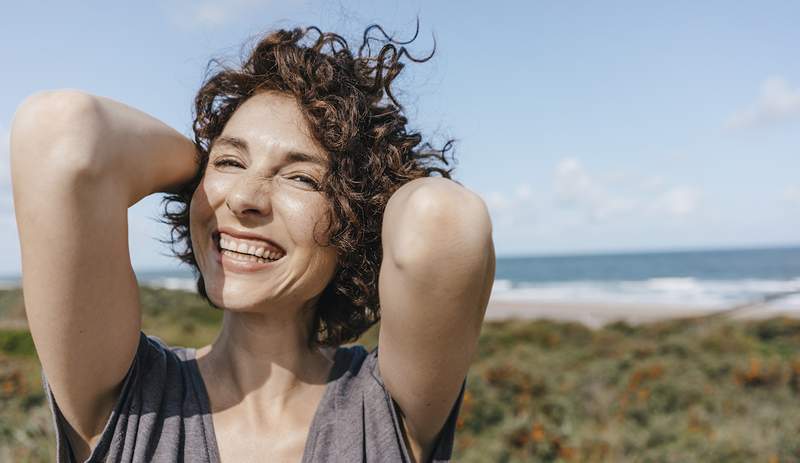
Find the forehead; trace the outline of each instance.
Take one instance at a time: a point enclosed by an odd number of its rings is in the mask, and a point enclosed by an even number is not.
[[[244,141],[248,152],[265,153],[276,151],[280,153],[302,153],[326,160],[328,156],[325,150],[312,136],[310,127],[299,106],[293,97],[273,92],[261,92],[252,96],[238,107],[226,124],[224,129],[213,145],[228,144],[225,140],[238,139]],[[241,149],[242,145],[235,147]]]

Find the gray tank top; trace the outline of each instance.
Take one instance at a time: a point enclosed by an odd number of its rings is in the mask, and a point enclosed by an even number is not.
[[[137,353],[124,381],[121,393],[98,442],[87,462],[175,462],[220,463],[208,396],[195,359],[195,348],[169,347],[159,338],[141,333]],[[386,390],[377,365],[377,347],[370,352],[360,345],[339,348],[335,352],[334,365],[321,401],[312,420],[301,462],[406,462],[410,461],[394,402]],[[457,419],[466,383],[466,378],[450,414],[437,439],[431,462],[450,462]],[[69,442],[64,431],[66,423],[42,372],[43,384],[54,419],[57,442],[57,463],[74,462]]]

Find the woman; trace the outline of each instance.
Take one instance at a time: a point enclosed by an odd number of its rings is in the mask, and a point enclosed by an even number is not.
[[[407,53],[387,36],[378,55],[371,55],[372,27],[365,31],[364,45],[354,54],[341,37],[314,28],[276,31],[262,38],[239,69],[224,68],[205,82],[195,100],[194,143],[149,115],[115,101],[74,90],[40,92],[28,98],[15,114],[11,137],[13,190],[21,247],[25,305],[56,424],[59,461],[449,461],[455,423],[494,275],[494,254],[489,217],[484,202],[435,165],[449,147],[436,152],[411,131],[390,89]],[[171,346],[142,333],[137,285],[127,250],[127,208],[147,195],[166,191],[165,221],[172,225],[174,254],[196,270],[199,293],[224,313],[222,328],[213,344],[197,349]],[[361,346],[343,347],[381,318],[378,347],[370,353]]]

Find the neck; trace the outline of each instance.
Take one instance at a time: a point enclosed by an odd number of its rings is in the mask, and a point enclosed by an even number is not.
[[[284,408],[289,400],[311,385],[324,385],[332,367],[333,349],[310,348],[307,343],[310,321],[308,317],[302,320],[276,317],[272,314],[237,312],[226,310],[221,331],[212,345],[198,350],[198,362],[203,361],[218,394],[215,408],[228,408],[246,400],[251,401],[256,409],[278,411]]]

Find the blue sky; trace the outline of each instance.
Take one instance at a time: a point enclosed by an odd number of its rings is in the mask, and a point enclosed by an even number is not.
[[[189,136],[192,100],[202,81],[206,63],[214,56],[236,61],[242,43],[272,28],[312,24],[341,33],[357,44],[364,26],[377,21],[403,39],[412,33],[417,14],[421,21],[421,36],[411,49],[423,56],[437,39],[437,54],[430,63],[407,66],[399,95],[415,128],[439,141],[447,137],[457,138],[455,178],[487,200],[492,215],[497,256],[621,251],[772,246],[800,243],[800,62],[797,58],[799,3],[794,1],[704,2],[536,2],[290,1],[226,0],[215,2],[168,0],[157,2],[12,2],[0,18],[0,51],[2,57],[0,109],[0,275],[19,273],[19,250],[8,176],[8,131],[15,109],[27,95],[42,89],[76,88],[120,100],[158,117]],[[151,196],[130,209],[130,247],[135,270],[177,266],[156,238],[166,236],[167,230],[153,219],[159,212],[159,197]]]

